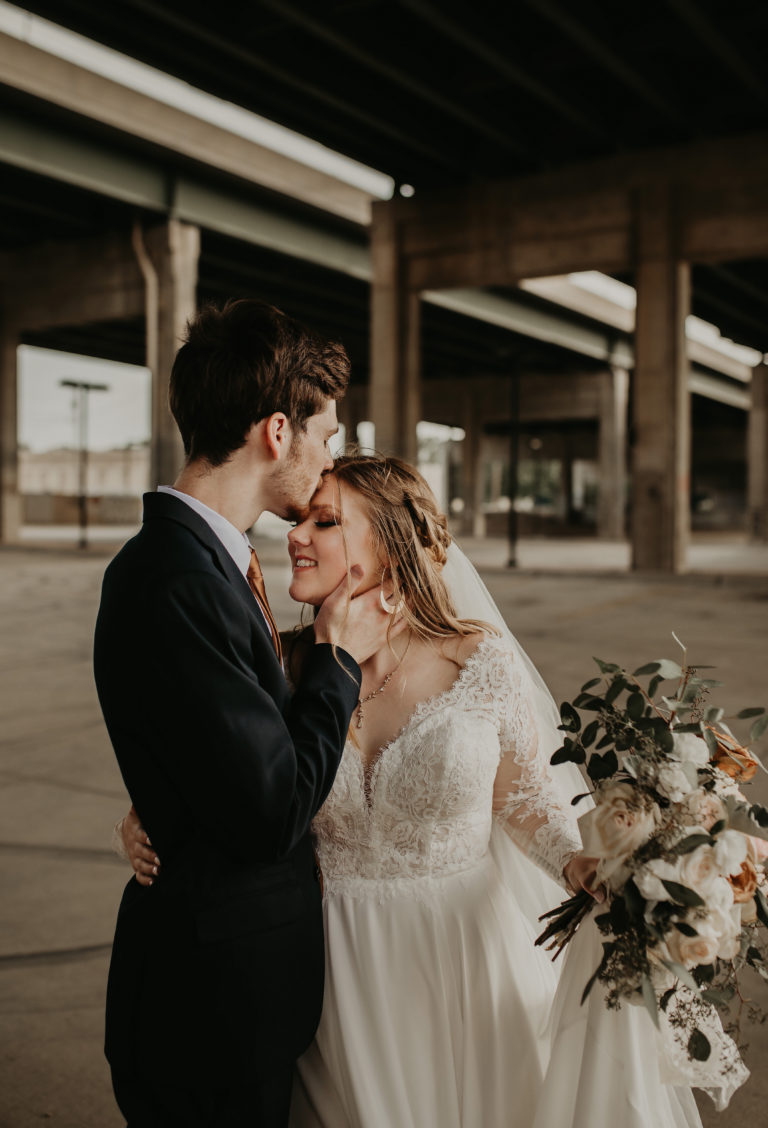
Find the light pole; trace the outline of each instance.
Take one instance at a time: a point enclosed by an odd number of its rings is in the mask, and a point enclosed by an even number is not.
[[[78,430],[79,434],[78,449],[78,493],[79,527],[80,531],[79,548],[87,548],[87,528],[88,524],[87,505],[87,473],[88,451],[88,393],[95,391],[109,391],[110,387],[106,385],[65,379],[60,381],[60,386],[72,388],[78,392]]]

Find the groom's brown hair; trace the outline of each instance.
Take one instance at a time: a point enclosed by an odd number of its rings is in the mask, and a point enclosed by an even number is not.
[[[202,308],[188,324],[185,339],[175,358],[170,379],[170,408],[181,433],[187,460],[204,459],[214,467],[225,463],[232,453],[244,445],[250,426],[276,412],[285,412],[295,433],[305,430],[307,419],[321,410],[328,399],[339,399],[346,390],[350,372],[349,360],[343,345],[326,340],[271,305],[255,299],[230,300],[221,307],[211,304]]]

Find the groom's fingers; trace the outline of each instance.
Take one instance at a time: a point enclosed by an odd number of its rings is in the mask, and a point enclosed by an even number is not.
[[[357,564],[350,569],[349,582],[346,576],[323,603],[314,624],[316,642],[330,642],[342,647],[360,664],[386,644],[388,638],[399,633],[403,628],[402,616],[388,614],[382,602],[378,586],[349,598],[350,586],[353,591],[363,576],[363,570]]]

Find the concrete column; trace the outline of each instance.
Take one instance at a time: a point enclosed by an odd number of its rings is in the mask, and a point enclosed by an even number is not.
[[[417,294],[407,293],[404,284],[395,209],[391,204],[374,204],[371,232],[372,267],[371,304],[371,353],[369,399],[369,417],[376,426],[376,448],[383,453],[397,454],[415,463],[417,454],[416,424],[421,416],[420,329],[420,300]]]
[[[18,331],[14,323],[4,318],[0,323],[0,543],[6,544],[19,542],[22,521],[21,502],[18,480],[17,388],[17,361]]]
[[[147,318],[148,361],[152,369],[152,440],[150,474],[150,486],[173,483],[184,462],[182,442],[169,408],[168,395],[170,373],[175,355],[181,343],[186,324],[195,313],[200,237],[198,227],[171,220],[166,225],[148,230],[144,239],[152,267],[156,273],[156,309],[152,309],[152,300],[148,301]],[[154,289],[149,283],[148,294]]]
[[[475,535],[477,516],[480,510],[481,447],[482,433],[476,396],[473,392],[470,376],[469,385],[463,396],[463,409],[461,417],[461,424],[465,431],[465,437],[462,447],[462,470],[464,505],[461,522],[461,532],[466,535]]]
[[[667,191],[660,186],[642,192],[636,206],[636,271],[637,305],[635,339],[635,368],[633,384],[634,430],[631,537],[633,570],[684,571],[690,524],[690,406],[685,334],[685,320],[690,308],[690,267],[676,256],[676,225]]]
[[[599,438],[598,442],[599,490],[597,522],[598,537],[607,540],[620,540],[625,536],[624,518],[626,479],[627,435],[627,419],[629,374],[625,369],[613,368],[599,375]]]
[[[748,468],[748,514],[749,528],[753,541],[760,543],[768,543],[768,365],[762,363],[753,369],[751,388],[752,401],[749,415],[747,448]]]

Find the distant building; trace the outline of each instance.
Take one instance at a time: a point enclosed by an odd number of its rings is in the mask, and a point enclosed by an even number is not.
[[[140,517],[140,498],[149,486],[149,445],[144,443],[106,451],[91,451],[88,455],[86,491],[89,501],[89,520],[103,524],[119,524],[137,522]],[[22,448],[19,452],[19,488],[23,498],[24,524],[73,524],[77,522],[77,499],[79,492],[79,455],[77,449],[61,448],[39,452]]]

